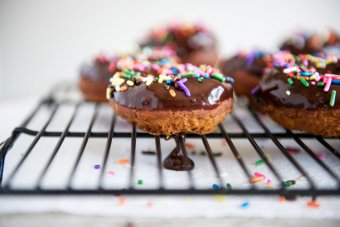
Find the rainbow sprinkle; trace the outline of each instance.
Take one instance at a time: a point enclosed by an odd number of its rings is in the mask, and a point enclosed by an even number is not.
[[[117,65],[118,69],[110,79],[110,84],[106,92],[107,99],[110,99],[115,91],[124,92],[133,87],[144,83],[147,87],[154,83],[164,84],[165,89],[169,90],[169,95],[176,98],[177,92],[182,91],[187,97],[191,97],[191,92],[185,84],[187,83],[189,79],[195,79],[200,83],[207,79],[215,79],[222,83],[232,83],[235,81],[231,77],[222,75],[219,70],[207,65],[195,66],[189,63],[183,64],[177,64],[174,60],[162,58],[156,61],[142,60],[139,58],[126,58],[118,60]]]
[[[318,57],[312,55],[304,54],[298,55],[294,55],[286,51],[281,51],[271,56],[273,59],[272,67],[281,68],[283,73],[287,76],[287,82],[290,86],[294,86],[295,83],[294,80],[299,80],[303,86],[307,88],[311,86],[315,86],[322,87],[324,92],[331,92],[329,104],[332,107],[334,107],[336,99],[336,90],[331,87],[340,85],[340,75],[329,73],[328,72],[332,70],[327,68],[330,64],[339,64],[340,59],[335,56],[334,54],[330,54],[326,56]],[[290,96],[291,92],[287,90],[285,94]],[[320,73],[324,71],[326,73]]]

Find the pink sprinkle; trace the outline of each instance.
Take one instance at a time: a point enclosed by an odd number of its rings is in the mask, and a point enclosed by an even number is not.
[[[159,66],[156,64],[152,64],[152,69],[156,71],[160,70],[160,66]]]
[[[115,175],[115,172],[113,170],[109,170],[108,173],[110,175]]]
[[[326,154],[323,152],[316,152],[317,153],[315,153],[317,157],[318,155],[318,158],[322,159],[326,157]]]
[[[151,205],[153,205],[151,201],[150,200],[147,204],[147,208],[148,206],[149,208],[153,206]]]
[[[291,154],[296,154],[300,153],[300,149],[291,147],[286,147],[287,152]]]
[[[258,172],[256,172],[253,174],[257,177],[264,177],[264,178],[266,177],[262,174]]]
[[[272,180],[268,179],[267,179],[266,183],[269,184],[273,183],[272,182]]]
[[[315,81],[312,81],[311,84],[314,85],[316,84]]]
[[[323,82],[326,83],[327,81],[327,77],[323,77]]]
[[[329,77],[333,79],[340,79],[340,75],[334,74],[325,74],[326,77]]]
[[[320,75],[316,75],[315,81],[318,81],[316,82],[320,81],[321,77]]]
[[[327,92],[329,91],[332,80],[332,78],[328,78],[324,88],[324,91]]]

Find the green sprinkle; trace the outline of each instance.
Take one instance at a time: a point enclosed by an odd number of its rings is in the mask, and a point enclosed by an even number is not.
[[[306,87],[309,87],[309,83],[303,78],[301,76],[300,80],[302,84]]]
[[[184,73],[180,74],[180,76],[181,78],[188,77],[190,78],[194,76],[194,73]]]
[[[292,79],[293,78],[288,78],[287,80],[289,85],[291,85],[291,87],[294,83]]]
[[[202,82],[204,78],[203,77],[199,77],[197,80],[201,83]]]
[[[141,72],[137,72],[133,74],[134,77],[138,77],[141,76]]]
[[[336,90],[332,90],[331,92],[330,105],[331,106],[333,107],[335,105],[336,95]]]
[[[295,184],[296,182],[293,180],[286,180],[288,181],[283,181],[282,183],[284,188],[285,187],[289,187]]]
[[[258,166],[264,163],[264,161],[265,160],[261,159],[255,162],[255,166]]]
[[[225,77],[221,74],[212,73],[214,74],[210,75],[215,79],[219,80],[221,82],[225,82],[226,78],[223,78]]]
[[[324,86],[324,82],[319,82],[318,81],[317,86],[322,87]]]
[[[143,185],[144,181],[141,179],[140,178],[137,182],[138,185]]]
[[[232,187],[230,183],[227,183],[226,186],[227,190],[230,191],[232,190]]]

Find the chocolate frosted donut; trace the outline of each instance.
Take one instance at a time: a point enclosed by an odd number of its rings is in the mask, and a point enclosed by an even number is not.
[[[153,30],[148,36],[145,41],[140,44],[141,48],[151,48],[159,46],[166,46],[176,51],[177,56],[185,63],[191,63],[196,65],[205,64],[213,65],[217,62],[218,54],[216,47],[217,43],[213,33],[203,26],[199,24],[188,24],[184,23],[182,24],[171,24],[173,25],[159,27]]]
[[[99,102],[105,102],[107,101],[105,93],[106,89],[109,84],[109,80],[112,75],[118,70],[125,69],[133,69],[133,62],[141,62],[150,60],[155,61],[174,62],[178,60],[175,53],[173,50],[166,47],[157,47],[155,48],[146,50],[129,55],[110,55],[100,54],[95,57],[91,62],[85,64],[81,67],[80,74],[79,87],[85,98],[90,101]]]
[[[183,133],[188,133],[205,134],[213,131],[216,127],[232,109],[233,101],[233,93],[231,84],[229,82],[231,78],[225,77],[216,69],[204,65],[197,67],[190,64],[172,64],[160,65],[153,63],[149,63],[136,67],[144,70],[125,70],[117,72],[110,80],[111,84],[107,90],[107,97],[116,113],[125,118],[130,122],[135,122],[138,127],[143,130],[155,135],[171,135]]]
[[[263,79],[257,91],[256,96],[261,105],[263,110],[269,114],[273,119],[288,129],[306,131],[316,135],[329,136],[340,136],[340,98],[336,98],[340,91],[340,79],[339,70],[340,64],[339,59],[331,55],[326,58],[321,58],[308,55],[302,55],[296,56],[286,53],[280,59],[276,59],[274,65]]]
[[[112,72],[110,72],[109,68],[110,62],[115,62],[117,57],[102,54],[98,54],[92,61],[81,66],[80,71],[80,78],[78,86],[80,90],[84,95],[85,99],[96,102],[105,102],[106,100],[105,95],[105,91],[108,85],[108,81]]]
[[[340,44],[340,37],[335,31],[329,30],[324,33],[320,33],[314,32],[315,33],[300,32],[295,34],[282,43],[280,49],[290,51],[291,53],[296,55],[301,54],[315,54],[319,52],[327,51],[331,48]]]
[[[263,52],[257,51],[253,51],[248,53],[244,52],[240,52],[228,59],[224,60],[220,63],[220,67],[223,74],[227,75],[231,75],[235,78],[235,82],[233,87],[237,95],[241,96],[244,95],[250,98],[252,97],[251,91],[256,87],[257,87],[260,82],[265,69],[271,62],[271,55]]]

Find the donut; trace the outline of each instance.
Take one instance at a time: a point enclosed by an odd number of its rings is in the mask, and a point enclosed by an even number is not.
[[[135,63],[134,70],[127,70],[117,71],[110,80],[110,84],[107,89],[107,99],[117,114],[126,119],[130,123],[135,122],[137,127],[153,135],[164,135],[169,136],[177,134],[186,133],[204,134],[212,132],[231,110],[233,106],[233,101],[232,78],[223,76],[218,70],[210,66],[204,65],[198,67],[191,64],[179,64],[167,63],[163,61],[162,63],[145,62],[143,63]]]
[[[263,111],[269,114],[273,120],[288,129],[305,131],[315,135],[334,137],[340,135],[340,98],[338,98],[340,91],[340,61],[336,56],[330,55],[322,58],[309,55],[302,55],[296,56],[286,52],[282,52],[279,56],[274,56],[273,66],[268,69],[255,93],[256,98]]]
[[[139,61],[145,61],[149,60],[158,61],[162,61],[163,58],[168,62],[170,58],[172,62],[178,62],[177,57],[175,52],[171,49],[167,47],[157,47],[145,49],[141,52],[137,52],[130,54],[111,55],[107,54],[100,54],[96,55],[92,61],[84,64],[81,66],[80,73],[79,88],[86,100],[97,102],[107,102],[106,95],[106,89],[109,84],[109,80],[112,75],[118,70],[124,68],[133,69],[127,67],[133,65],[132,62]]]
[[[195,65],[206,64],[211,65],[215,65],[218,59],[217,42],[215,37],[212,32],[201,24],[176,23],[166,26],[161,26],[156,28],[151,31],[140,45],[142,49],[146,47],[167,46],[172,49],[175,50],[177,55],[182,62],[183,63],[191,63]]]
[[[111,75],[109,68],[110,62],[114,62],[116,58],[114,56],[110,56],[106,54],[97,54],[93,59],[93,60],[82,65],[80,69],[80,78],[78,84],[80,90],[84,96],[86,100],[97,102],[106,102],[105,91],[108,85],[108,81]]]
[[[327,51],[329,53],[327,50],[332,47],[340,45],[340,37],[334,30],[328,30],[324,32],[312,32],[314,33],[306,32],[298,32],[293,35],[287,39],[281,44],[280,49],[290,51],[293,55],[306,54],[315,54],[319,52]]]
[[[253,51],[251,52],[240,52],[229,58],[221,61],[219,64],[222,73],[226,75],[231,75],[235,78],[235,82],[233,85],[235,92],[238,96],[246,96],[251,99],[252,95],[252,90],[257,87],[260,82],[265,69],[271,62],[271,55],[260,51]]]

